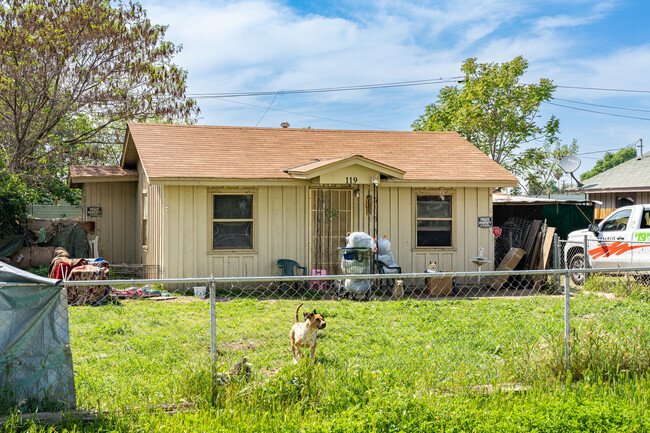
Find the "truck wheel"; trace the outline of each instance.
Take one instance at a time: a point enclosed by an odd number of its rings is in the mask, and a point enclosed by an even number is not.
[[[570,258],[568,266],[569,269],[584,269],[584,253],[576,253]],[[579,273],[572,273],[570,276],[571,280],[574,284],[580,286],[584,284],[585,274]]]

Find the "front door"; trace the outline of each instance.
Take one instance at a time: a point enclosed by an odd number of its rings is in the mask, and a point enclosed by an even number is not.
[[[352,189],[330,188],[310,188],[310,275],[311,269],[324,270],[327,275],[341,274],[338,248],[346,246],[346,237],[352,230],[352,213],[353,193]]]

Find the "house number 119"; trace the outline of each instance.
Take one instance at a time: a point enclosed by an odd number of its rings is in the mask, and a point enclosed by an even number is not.
[[[346,184],[356,184],[358,182],[358,178],[356,177],[346,177]]]

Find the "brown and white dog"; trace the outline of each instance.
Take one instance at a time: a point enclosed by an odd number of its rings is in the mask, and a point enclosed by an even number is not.
[[[304,312],[304,322],[298,321],[298,311],[303,304],[302,303],[296,308],[295,318],[295,322],[290,331],[290,341],[294,364],[298,362],[297,358],[302,358],[301,348],[306,347],[310,348],[311,357],[314,357],[317,341],[317,330],[325,328],[326,324],[324,317],[315,310],[312,313]]]

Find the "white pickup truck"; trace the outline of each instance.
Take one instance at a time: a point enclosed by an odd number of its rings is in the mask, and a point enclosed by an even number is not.
[[[587,236],[588,262],[590,268],[650,267],[650,204],[624,206],[613,212],[597,225],[593,224],[587,229],[571,232],[568,237],[564,252],[565,263],[569,269],[583,268],[585,259],[584,248],[584,237]],[[572,274],[571,278],[574,283],[580,285],[584,282],[584,274]]]

